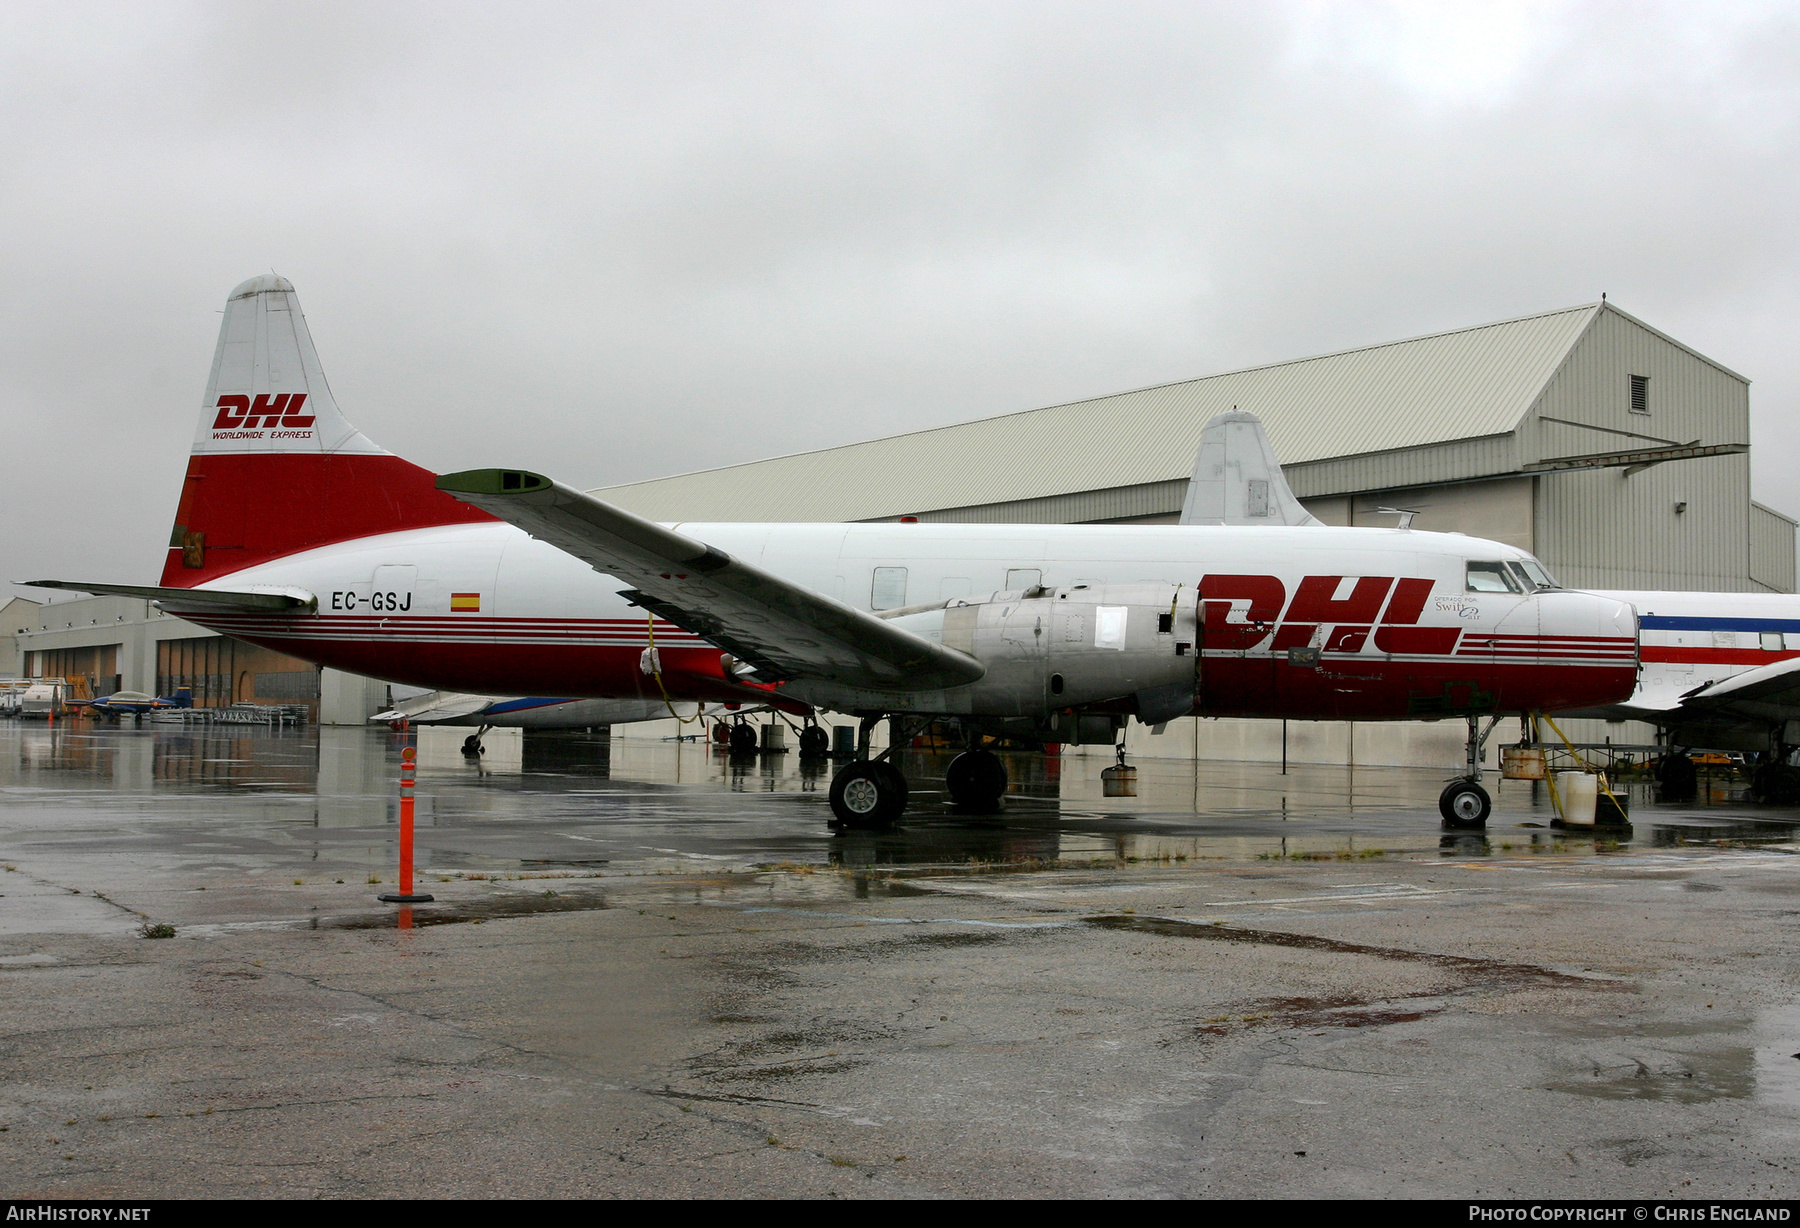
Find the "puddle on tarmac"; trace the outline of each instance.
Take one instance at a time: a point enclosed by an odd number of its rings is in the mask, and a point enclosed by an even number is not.
[[[1626,1031],[1598,1028],[1589,1034],[1611,1041],[1612,1055],[1597,1059],[1586,1076],[1543,1084],[1549,1090],[1602,1099],[1637,1099],[1689,1104],[1721,1099],[1753,1099],[1769,1107],[1800,1116],[1800,1002],[1762,1010],[1749,1019],[1727,1017],[1693,1023],[1655,1022]],[[1717,1047],[1672,1049],[1655,1042],[1714,1036],[1720,1043]]]
[[[753,881],[760,866],[811,867],[817,878],[781,875],[780,893],[792,898],[916,895],[932,876],[1191,868],[1203,863],[1439,857],[1472,860],[1520,854],[1610,855],[1665,846],[1793,844],[1794,811],[1733,813],[1639,801],[1637,833],[1629,845],[1597,835],[1524,826],[1550,817],[1523,781],[1495,785],[1495,816],[1486,832],[1445,832],[1435,809],[1442,773],[1408,768],[1296,766],[1171,758],[1139,760],[1140,798],[1103,799],[1098,774],[1110,756],[1007,755],[1016,784],[999,815],[957,814],[940,789],[951,753],[920,750],[904,756],[917,804],[900,823],[881,831],[832,830],[824,795],[830,767],[775,755],[737,763],[702,746],[635,739],[512,740],[479,763],[459,753],[465,730],[260,729],[60,724],[53,730],[0,723],[0,841],[5,855],[71,863],[101,857],[118,864],[121,884],[158,890],[190,887],[197,874],[357,879],[390,869],[396,854],[396,783],[400,750],[415,740],[420,754],[419,871],[506,873],[554,868],[683,876],[719,870]]]
[[[1737,1047],[1711,1052],[1652,1056],[1649,1060],[1634,1058],[1594,1067],[1588,1079],[1564,1080],[1543,1085],[1549,1090],[1603,1099],[1636,1099],[1696,1103],[1722,1098],[1747,1098],[1755,1092],[1757,1084],[1754,1051],[1747,1047]]]
[[[1592,988],[1612,984],[1597,978],[1578,977],[1541,966],[1349,942],[1293,932],[1257,930],[1214,923],[1202,923],[1162,917],[1107,914],[1082,918],[1087,923],[1098,927],[1214,941],[1253,943],[1357,955],[1419,963],[1455,971],[1487,983],[1503,982]]]
[[[1792,1113],[1800,1114],[1800,1002],[1760,1012],[1755,1025],[1756,1046],[1755,1050],[1756,1094],[1759,1100]]]
[[[1650,845],[1656,847],[1683,847],[1699,845],[1722,846],[1754,846],[1792,844],[1800,827],[1789,818],[1755,818],[1724,820],[1696,818],[1678,823],[1656,823],[1651,826]]]
[[[612,907],[603,892],[563,892],[547,891],[536,896],[512,895],[472,901],[451,901],[395,906],[392,911],[349,916],[317,918],[309,928],[360,930],[408,928],[470,923],[563,913],[604,910]]]

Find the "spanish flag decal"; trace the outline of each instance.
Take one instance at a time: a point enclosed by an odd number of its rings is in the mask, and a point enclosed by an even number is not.
[[[451,612],[480,612],[480,593],[452,593],[450,602]]]

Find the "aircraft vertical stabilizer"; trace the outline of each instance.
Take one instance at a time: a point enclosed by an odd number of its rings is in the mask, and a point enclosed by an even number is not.
[[[1234,410],[1214,416],[1203,430],[1195,467],[1179,521],[1181,525],[1288,526],[1318,525],[1322,523],[1306,511],[1288,486],[1262,424],[1253,413]]]
[[[332,396],[291,283],[267,273],[238,285],[228,298],[162,578],[162,587],[187,588],[299,550],[379,533],[492,519],[435,489],[435,476],[373,444],[345,419]]]

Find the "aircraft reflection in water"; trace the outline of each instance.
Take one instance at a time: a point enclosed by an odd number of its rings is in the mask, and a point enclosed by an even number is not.
[[[1548,829],[1446,840],[1419,831],[1415,814],[1436,788],[1434,774],[1402,769],[1295,768],[1284,778],[1273,765],[1147,761],[1137,799],[1105,798],[1099,784],[1100,759],[1060,761],[1028,753],[1006,755],[1014,784],[1005,816],[971,813],[951,802],[941,783],[954,751],[908,751],[903,763],[920,786],[912,819],[902,826],[821,831],[813,821],[830,768],[790,755],[733,756],[708,744],[544,739],[513,760],[498,754],[473,764],[458,753],[459,730],[419,730],[418,739],[441,766],[419,798],[422,870],[495,873],[720,869],[720,890],[749,891],[755,866],[828,863],[849,875],[820,874],[820,896],[909,890],[883,881],[879,867],[931,864],[952,875],[1123,861],[1172,866],[1217,857],[1351,859],[1377,849],[1458,857],[1592,851],[1600,844]],[[399,752],[412,738],[336,728],[258,733],[0,723],[0,831],[123,833],[139,848],[257,871],[326,864],[350,880],[392,864]],[[1636,826],[1636,841],[1675,846],[1717,841],[1791,842],[1794,825],[1747,820],[1728,810],[1715,820],[1700,812]]]
[[[231,787],[311,793],[317,785],[317,750],[306,731],[284,730],[258,734],[232,730],[87,727],[71,722],[48,727],[35,723],[10,727],[18,754],[1,758],[0,780],[13,785],[29,785],[46,775],[80,775],[91,781],[131,790],[163,785]]]

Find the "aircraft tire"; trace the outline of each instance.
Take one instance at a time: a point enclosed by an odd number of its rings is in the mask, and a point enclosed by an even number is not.
[[[829,753],[829,737],[821,726],[814,725],[803,728],[799,737],[799,752],[802,757],[822,757]]]
[[[1661,790],[1661,799],[1665,802],[1684,802],[1693,800],[1697,793],[1697,770],[1691,758],[1685,753],[1671,752],[1663,757],[1657,768],[1657,777]]]
[[[467,736],[462,745],[461,752],[464,756],[474,758],[484,754],[485,750],[481,743],[480,734]]]
[[[887,761],[856,761],[845,766],[834,775],[830,788],[829,799],[836,820],[844,826],[864,828],[885,826],[895,821],[906,808],[909,791],[905,777]]]
[[[1767,767],[1763,786],[1760,792],[1764,801],[1770,805],[1789,806],[1800,804],[1800,769],[1784,763],[1772,764]]]
[[[758,736],[755,728],[747,723],[740,723],[732,725],[729,741],[730,752],[735,755],[747,755],[756,753],[758,745]]]
[[[1484,828],[1491,811],[1491,798],[1482,786],[1472,781],[1453,781],[1440,795],[1439,806],[1445,825],[1454,828]]]
[[[1008,785],[1008,777],[1004,764],[997,755],[990,751],[977,749],[963,752],[953,759],[946,772],[946,787],[954,804],[962,808],[992,811],[998,807]]]

